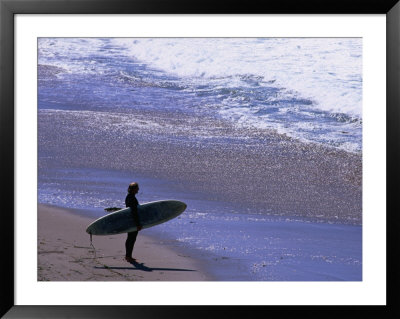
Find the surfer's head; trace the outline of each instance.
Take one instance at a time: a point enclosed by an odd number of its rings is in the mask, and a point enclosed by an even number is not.
[[[128,188],[127,192],[128,190],[128,193],[135,194],[139,191],[139,186],[137,182],[133,182],[129,184]]]

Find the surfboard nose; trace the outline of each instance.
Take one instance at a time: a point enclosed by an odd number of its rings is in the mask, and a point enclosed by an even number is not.
[[[174,208],[173,209],[180,214],[187,208],[187,206],[184,202],[178,201],[174,201],[173,204],[174,204]]]

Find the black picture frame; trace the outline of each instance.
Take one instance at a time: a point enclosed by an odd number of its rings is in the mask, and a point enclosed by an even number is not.
[[[397,212],[399,207],[397,203],[398,192],[396,185],[399,176],[397,166],[399,162],[399,129],[400,83],[399,79],[400,35],[400,3],[396,0],[328,0],[322,1],[310,0],[270,1],[258,2],[249,0],[244,3],[234,3],[218,1],[140,0],[133,1],[124,0],[0,0],[1,41],[0,110],[0,133],[2,198],[1,225],[10,225],[0,232],[1,253],[0,274],[1,303],[0,314],[6,318],[140,318],[194,318],[212,316],[223,318],[230,316],[245,316],[249,315],[276,316],[296,315],[296,317],[323,315],[330,315],[346,317],[368,315],[383,318],[389,318],[400,315],[396,291],[399,283],[396,256],[396,245],[399,241]],[[15,167],[14,140],[14,14],[123,14],[306,14],[385,14],[387,19],[386,39],[387,43],[387,155],[387,292],[387,306],[242,306],[238,307],[228,306],[16,306],[14,300],[15,291],[14,284],[14,173]],[[133,296],[141,291],[132,291]]]

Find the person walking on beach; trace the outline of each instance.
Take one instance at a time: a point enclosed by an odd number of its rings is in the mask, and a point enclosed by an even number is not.
[[[126,251],[125,260],[131,263],[135,261],[135,260],[132,256],[133,249],[135,244],[138,233],[142,228],[142,225],[140,224],[137,207],[139,203],[135,195],[139,192],[139,187],[138,183],[134,182],[129,184],[128,191],[125,201],[126,207],[130,207],[131,209],[132,216],[137,226],[137,231],[129,232],[126,240],[125,245]]]

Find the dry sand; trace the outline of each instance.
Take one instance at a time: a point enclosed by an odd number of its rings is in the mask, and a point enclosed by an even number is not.
[[[93,236],[94,251],[90,243],[90,237],[85,231],[86,227],[92,220],[66,209],[45,205],[38,205],[38,281],[199,281],[212,280],[211,276],[206,273],[200,262],[183,253],[174,250],[165,246],[160,240],[144,235],[145,230],[139,233],[133,254],[138,263],[130,264],[124,260],[124,251],[125,235],[102,236]]]

